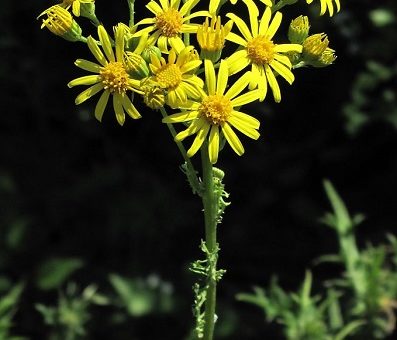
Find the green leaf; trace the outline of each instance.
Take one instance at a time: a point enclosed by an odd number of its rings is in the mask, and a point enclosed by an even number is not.
[[[49,290],[58,288],[76,271],[84,266],[84,262],[78,258],[52,258],[42,264],[38,271],[36,283],[39,288],[43,290]]]
[[[353,321],[348,324],[336,335],[334,340],[344,340],[347,336],[351,335],[356,331],[362,326],[365,324],[365,321],[359,320],[355,320],[357,321]]]

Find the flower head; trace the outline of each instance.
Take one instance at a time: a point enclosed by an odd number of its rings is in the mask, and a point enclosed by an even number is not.
[[[153,74],[152,79],[155,84],[166,91],[166,103],[174,108],[185,104],[188,98],[198,98],[204,85],[203,81],[195,75],[191,74],[192,70],[196,69],[203,62],[194,57],[193,46],[185,47],[178,55],[175,49],[171,49],[167,60],[163,57],[158,58],[153,54],[149,67]]]
[[[87,40],[88,47],[98,62],[96,63],[87,60],[81,59],[76,60],[75,65],[84,70],[95,74],[86,76],[75,79],[68,83],[69,87],[80,85],[92,85],[76,97],[75,104],[80,104],[99,92],[103,91],[99,99],[95,108],[95,116],[100,122],[111,94],[113,98],[113,106],[117,120],[120,125],[124,124],[126,113],[134,119],[141,117],[129,98],[127,92],[130,91],[141,93],[139,89],[140,81],[136,79],[131,78],[127,72],[124,62],[124,30],[122,26],[117,26],[115,32],[115,53],[114,53],[109,36],[104,27],[100,25],[98,28],[98,35],[103,51],[103,53],[96,42],[90,35]]]
[[[249,9],[251,30],[250,31],[244,21],[236,15],[232,13],[226,15],[233,20],[240,31],[242,35],[241,37],[233,33],[229,33],[226,39],[238,44],[243,48],[234,53],[227,59],[229,64],[231,74],[235,74],[245,68],[246,66],[251,65],[252,76],[250,84],[250,89],[258,87],[261,92],[260,100],[263,101],[267,93],[267,84],[269,84],[276,102],[280,102],[281,98],[281,93],[274,71],[283,78],[291,85],[294,80],[294,76],[291,70],[292,65],[290,59],[282,53],[295,52],[302,52],[302,46],[298,44],[274,44],[273,38],[281,23],[282,17],[281,13],[277,12],[271,21],[271,10],[268,6],[262,16],[259,22],[258,17],[259,12],[255,4],[246,0]]]
[[[181,38],[181,33],[196,33],[198,25],[187,23],[191,19],[197,17],[209,15],[208,11],[200,11],[190,14],[188,14],[200,0],[188,0],[180,7],[181,0],[160,0],[160,6],[155,0],[151,0],[146,6],[155,16],[154,18],[147,18],[140,21],[135,25],[134,30],[138,25],[149,24],[151,25],[136,32],[133,36],[139,36],[145,32],[152,33],[147,43],[150,45],[157,43],[162,52],[167,53],[168,51],[168,46],[173,47],[178,52],[184,48],[185,46]]]
[[[328,10],[330,16],[333,16],[334,12],[334,3],[335,1],[336,11],[339,12],[340,10],[340,0],[320,0],[320,15],[324,15],[327,10]],[[305,1],[309,4],[313,3],[314,0],[307,0]]]
[[[222,50],[224,46],[226,36],[231,30],[233,23],[231,19],[225,26],[221,25],[221,18],[215,16],[211,18],[211,23],[206,17],[204,24],[199,27],[197,31],[197,39],[201,49],[201,54],[204,59],[209,59],[215,62],[219,60]]]
[[[41,28],[47,27],[52,33],[65,39],[69,41],[80,41],[82,38],[82,31],[80,27],[69,12],[60,6],[58,5],[54,5],[43,12],[38,16],[40,17],[46,14],[47,18],[43,19],[42,23]]]
[[[246,88],[249,83],[250,74],[248,72],[239,79],[225,92],[228,81],[228,68],[227,61],[223,60],[220,65],[218,73],[218,77],[216,77],[213,63],[209,60],[204,60],[206,90],[197,100],[188,102],[184,111],[168,116],[162,120],[166,123],[189,123],[189,127],[176,135],[175,140],[182,141],[189,136],[196,134],[195,138],[192,145],[187,152],[187,156],[192,157],[201,147],[208,136],[208,149],[210,160],[213,164],[217,162],[220,146],[220,140],[224,137],[233,150],[239,155],[244,154],[244,148],[240,140],[232,128],[233,127],[252,139],[258,139],[260,135],[258,131],[260,125],[259,121],[251,116],[236,110],[235,108],[254,101],[259,98],[259,90],[250,91],[242,95],[239,94]]]

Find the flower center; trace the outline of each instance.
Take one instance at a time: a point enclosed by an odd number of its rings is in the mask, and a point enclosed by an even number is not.
[[[124,67],[121,62],[111,62],[103,67],[100,72],[100,77],[101,75],[103,86],[104,84],[104,89],[108,90],[112,93],[117,92],[121,94],[125,93],[128,88],[128,75]]]
[[[227,121],[232,111],[232,106],[231,101],[227,98],[221,95],[210,95],[203,100],[199,109],[199,113],[207,119],[210,124],[215,125],[219,125]]]
[[[174,89],[181,83],[182,79],[182,73],[179,67],[174,64],[165,64],[167,65],[162,66],[156,75],[156,80],[161,88]]]
[[[183,23],[181,14],[173,8],[169,8],[168,10],[156,16],[156,26],[161,32],[163,36],[169,37],[173,37],[180,33]]]
[[[261,65],[265,64],[269,64],[273,59],[275,53],[274,50],[274,43],[265,36],[259,35],[248,42],[247,47],[248,56],[253,63]]]

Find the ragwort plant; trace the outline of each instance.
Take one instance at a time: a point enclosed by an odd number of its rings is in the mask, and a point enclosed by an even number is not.
[[[240,0],[245,6],[249,25],[234,11],[236,0],[218,0],[200,1],[207,9],[195,10],[200,0],[146,0],[147,17],[135,23],[135,0],[128,0],[129,23],[119,23],[110,30],[105,28],[95,14],[95,0],[65,0],[41,13],[42,28],[46,27],[54,34],[72,42],[81,42],[87,45],[95,60],[77,59],[74,65],[89,73],[67,83],[70,88],[77,86],[90,86],[75,97],[75,102],[78,106],[95,95],[99,95],[94,111],[97,120],[101,121],[107,105],[111,100],[117,123],[122,126],[127,118],[138,119],[142,117],[133,102],[142,101],[148,108],[160,112],[184,160],[183,169],[195,194],[201,197],[204,209],[205,236],[201,246],[205,258],[193,263],[190,269],[201,277],[194,287],[195,296],[194,315],[196,320],[195,333],[196,338],[212,339],[216,318],[216,293],[217,285],[225,271],[217,268],[219,248],[217,240],[217,227],[228,204],[229,195],[225,190],[223,182],[224,172],[215,167],[222,149],[229,146],[239,156],[243,155],[244,147],[238,133],[255,140],[259,139],[260,120],[240,109],[247,104],[268,100],[281,101],[279,81],[294,82],[294,69],[305,66],[324,67],[332,64],[336,58],[325,33],[309,34],[309,18],[301,15],[290,23],[288,31],[288,43],[277,35],[282,21],[284,6],[296,4],[298,0]],[[331,16],[340,10],[339,0],[306,0],[307,4],[320,3],[320,15],[327,13]],[[97,28],[97,37],[85,36],[78,22],[85,19],[90,20]],[[201,174],[194,167],[191,161],[199,152],[201,156]],[[183,143],[186,139],[191,141],[187,150]],[[231,48],[235,50],[231,55],[225,53]]]

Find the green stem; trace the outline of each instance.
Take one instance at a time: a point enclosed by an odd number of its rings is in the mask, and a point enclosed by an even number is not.
[[[194,190],[198,193],[200,193],[200,183],[197,174],[193,165],[190,159],[187,155],[186,149],[185,148],[181,142],[176,141],[177,146],[182,156],[183,157],[187,167],[187,170],[191,176],[191,180],[194,181],[190,184],[192,185]],[[168,124],[166,124],[174,140],[175,140],[176,133],[177,134],[175,129],[172,124],[166,123]],[[160,111],[163,117],[167,117],[168,115],[166,110],[163,106],[162,108],[161,106]]]
[[[131,29],[134,25],[134,13],[135,15],[134,8],[134,4],[135,0],[128,0],[129,12],[130,13],[129,26]]]
[[[204,208],[205,226],[205,238],[206,244],[209,254],[216,252],[217,245],[216,232],[217,223],[216,212],[216,199],[214,193],[213,168],[208,156],[208,144],[206,141],[201,149],[202,164],[203,172],[203,187],[202,199]],[[214,331],[215,321],[216,297],[216,261],[211,261],[210,264],[209,273],[207,279],[207,290],[204,315],[205,324],[204,327],[204,340],[212,340]]]

